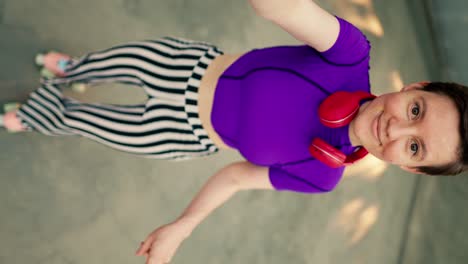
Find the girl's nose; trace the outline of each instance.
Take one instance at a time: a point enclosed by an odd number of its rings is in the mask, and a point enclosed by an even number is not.
[[[384,131],[384,136],[385,136],[391,141],[395,140],[402,137],[406,137],[415,135],[417,128],[415,123],[411,123],[404,120],[399,120],[395,118],[391,118],[388,122],[386,129],[386,131]]]

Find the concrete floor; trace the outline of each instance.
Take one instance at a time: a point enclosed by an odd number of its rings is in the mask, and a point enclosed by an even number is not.
[[[242,158],[237,152],[227,151],[202,159],[177,163],[136,158],[78,137],[57,138],[33,134],[8,134],[2,131],[0,138],[2,149],[0,156],[1,175],[0,180],[0,263],[144,263],[133,255],[140,241],[153,229],[174,219],[208,177],[227,164]],[[240,193],[206,220],[181,247],[172,263],[257,263],[380,263],[414,263],[411,258],[427,249],[416,247],[406,250],[412,239],[407,233],[414,217],[414,204],[419,178],[370,158],[348,170],[337,191],[324,195],[307,195],[261,191]],[[241,52],[252,48],[297,42],[277,27],[255,16],[247,1],[119,0],[80,1],[62,0],[0,0],[0,100],[22,99],[37,86],[38,74],[32,62],[35,53],[52,48],[76,55],[131,40],[156,38],[167,34],[216,43],[227,52]],[[427,36],[425,24],[414,20],[414,14],[404,0],[386,1],[367,1],[319,0],[324,7],[349,20],[364,30],[372,44],[372,84],[376,94],[397,90],[404,83],[430,79],[435,75],[431,46],[424,40]],[[84,95],[72,94],[82,100],[121,103],[141,100],[141,92],[132,87],[94,87]]]

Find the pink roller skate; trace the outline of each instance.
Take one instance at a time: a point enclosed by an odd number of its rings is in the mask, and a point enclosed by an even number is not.
[[[66,67],[71,61],[71,57],[68,55],[52,51],[44,54],[38,54],[35,59],[36,64],[41,67],[43,67],[41,71],[41,75],[45,77],[51,78],[58,77],[63,77],[67,74],[65,73]]]
[[[6,103],[2,103],[1,105],[0,112],[0,128],[5,128],[8,132],[13,133],[14,133],[26,130],[25,129],[19,120],[16,115],[16,111],[19,109],[20,105],[19,103],[14,102],[10,102]]]
[[[36,65],[42,68],[40,72],[41,76],[48,78],[58,78],[66,76],[66,68],[70,63],[72,58],[69,55],[53,51],[49,51],[51,52],[37,54],[35,59]],[[86,89],[86,85],[82,83],[72,83],[71,88],[76,92],[83,93]]]

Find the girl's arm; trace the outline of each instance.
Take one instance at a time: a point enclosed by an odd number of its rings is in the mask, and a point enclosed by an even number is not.
[[[281,27],[297,39],[307,44],[321,52],[325,51],[332,47],[338,38],[339,30],[339,23],[336,17],[321,8],[312,0],[248,0],[257,14],[273,22]]]
[[[268,177],[268,167],[257,166],[251,163],[245,161],[231,164],[223,168],[208,180],[200,191],[177,220],[167,225],[161,227],[152,232],[141,245],[136,254],[140,256],[145,255],[147,258],[146,263],[151,264],[168,263],[183,240],[188,237],[196,226],[201,222],[215,209],[221,205],[231,197],[239,190],[256,189],[273,189]]]

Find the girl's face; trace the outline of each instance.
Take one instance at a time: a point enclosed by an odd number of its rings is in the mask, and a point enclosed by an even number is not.
[[[362,105],[357,116],[350,124],[350,138],[353,145],[362,145],[374,156],[384,161],[397,165],[411,172],[417,172],[411,167],[444,165],[455,160],[457,156],[456,152],[460,143],[459,128],[459,114],[454,103],[448,97],[441,95],[416,89],[422,86],[419,82],[405,87],[399,92],[384,94]]]

